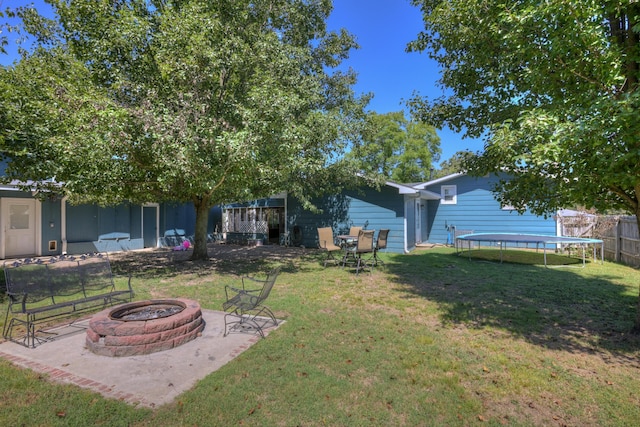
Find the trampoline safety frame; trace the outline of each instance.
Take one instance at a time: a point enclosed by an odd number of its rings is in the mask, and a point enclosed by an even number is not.
[[[544,266],[548,268],[546,251],[547,245],[579,245],[582,249],[582,269],[586,264],[586,251],[590,244],[592,246],[594,263],[596,260],[596,247],[600,244],[601,262],[604,263],[604,244],[603,240],[598,239],[563,236],[540,235],[536,234],[498,233],[475,233],[456,236],[455,245],[457,254],[460,255],[464,254],[463,242],[467,242],[467,250],[470,261],[471,259],[471,243],[475,241],[480,249],[482,242],[489,243],[497,243],[500,247],[500,263],[503,263],[503,250],[507,244],[515,244],[518,249],[518,244],[527,244],[526,249],[531,244],[535,244],[537,252],[541,244],[543,248]],[[563,265],[552,267],[564,267]]]

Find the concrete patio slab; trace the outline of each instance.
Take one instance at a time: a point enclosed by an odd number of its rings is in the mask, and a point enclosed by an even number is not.
[[[0,356],[18,366],[46,374],[54,381],[69,383],[98,392],[107,398],[117,399],[133,405],[153,408],[173,401],[176,397],[193,387],[198,381],[230,361],[261,339],[257,333],[233,333],[224,338],[224,312],[203,309],[202,314],[206,325],[200,337],[172,349],[140,356],[114,357],[96,355],[87,349],[85,339],[89,318],[57,329],[58,337],[34,348],[28,348],[9,341],[0,344]],[[265,335],[276,328],[265,329]]]

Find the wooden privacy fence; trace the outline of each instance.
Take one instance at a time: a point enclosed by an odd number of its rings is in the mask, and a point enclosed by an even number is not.
[[[607,259],[636,267],[640,265],[640,238],[636,218],[635,216],[608,217],[600,217],[598,221],[603,223],[604,226],[599,227],[598,237],[604,241],[604,257]]]
[[[575,211],[572,215],[559,217],[560,235],[566,236],[596,238],[604,241],[604,257],[608,260],[636,267],[640,266],[640,238],[637,223],[635,216],[604,216]]]

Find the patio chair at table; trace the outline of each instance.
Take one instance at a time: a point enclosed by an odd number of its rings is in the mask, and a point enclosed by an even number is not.
[[[362,232],[362,227],[351,226],[349,229],[349,236],[353,236],[357,237],[361,230]],[[354,238],[351,242],[351,243],[354,247],[357,241],[357,240]]]
[[[375,266],[377,266],[379,262],[380,264],[384,264],[384,262],[378,258],[378,251],[381,250],[386,249],[387,245],[388,236],[390,229],[381,229],[378,234],[375,246],[374,245],[373,260]]]
[[[360,270],[369,268],[370,272],[372,271],[374,266],[373,262],[374,244],[374,236],[375,230],[360,230],[356,244],[354,247],[347,249],[347,253],[353,255],[355,259],[356,275],[358,275]]]
[[[356,226],[351,226],[350,228],[349,235],[354,236],[358,236],[358,234],[363,228],[364,227]]]
[[[335,257],[335,253],[342,253],[342,248],[335,244],[332,227],[317,228],[319,243],[319,247],[327,252],[327,256],[324,261],[324,266],[326,267],[328,261],[333,260],[337,265],[341,260]]]
[[[359,226],[351,226],[349,232],[348,236],[341,236],[343,237],[341,246],[346,249],[355,246],[357,242],[357,237],[359,233],[363,228]],[[348,250],[343,259],[343,265],[345,264],[348,253]]]
[[[236,288],[226,285],[225,290],[226,300],[223,304],[223,309],[226,313],[224,317],[225,325],[225,338],[231,331],[244,332],[253,332],[257,331],[263,339],[265,337],[263,329],[271,324],[276,327],[278,323],[272,311],[268,307],[263,304],[269,295],[280,271],[280,266],[268,273],[267,278],[262,280],[247,276],[242,277],[242,288]],[[247,289],[245,280],[262,285],[254,289]],[[262,317],[263,313],[269,317]]]

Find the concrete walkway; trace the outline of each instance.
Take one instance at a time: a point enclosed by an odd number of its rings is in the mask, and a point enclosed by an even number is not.
[[[187,343],[173,349],[141,356],[119,357],[99,356],[89,351],[85,344],[85,330],[89,320],[78,321],[71,327],[67,325],[59,329],[59,337],[34,348],[28,348],[12,342],[0,343],[0,356],[16,365],[49,375],[52,380],[72,384],[98,392],[107,398],[117,399],[130,404],[152,408],[171,402],[178,396],[191,388],[201,379],[215,371],[260,340],[259,334],[233,333],[224,338],[224,313],[202,309],[203,317],[206,324],[201,336]],[[275,328],[265,330],[266,335]]]

